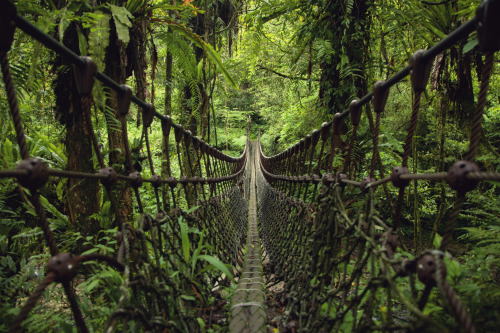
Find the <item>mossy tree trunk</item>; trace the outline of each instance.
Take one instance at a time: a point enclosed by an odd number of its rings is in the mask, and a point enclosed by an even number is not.
[[[105,59],[106,67],[104,73],[119,84],[124,84],[126,79],[127,57],[126,46],[117,36],[113,20],[111,20],[110,38]],[[110,152],[109,159],[110,165],[114,168],[117,173],[127,173],[125,154],[125,142],[121,131],[117,125],[108,121],[107,125],[108,129],[108,136]],[[125,222],[132,220],[133,211],[131,190],[128,183],[124,182],[118,182],[113,188],[112,194],[117,204],[114,208],[115,220],[115,225],[120,225]],[[121,115],[119,111],[116,98],[118,96],[114,90],[108,88],[109,97],[106,101],[106,107],[114,113],[114,117],[123,125],[126,121],[126,116]]]
[[[66,170],[92,173],[96,171],[94,167],[92,143],[87,121],[90,117],[91,107],[90,103],[82,103],[75,84],[73,68],[66,65],[62,58],[58,56],[55,61],[56,77],[53,84],[56,97],[56,108],[59,119],[66,129],[66,136],[65,141],[67,160]],[[68,215],[78,231],[85,235],[91,235],[96,234],[100,227],[99,222],[91,217],[99,211],[99,183],[94,179],[86,179],[68,178],[67,185],[66,206]],[[75,52],[79,53],[77,27],[74,22],[66,31],[63,40],[64,44]]]

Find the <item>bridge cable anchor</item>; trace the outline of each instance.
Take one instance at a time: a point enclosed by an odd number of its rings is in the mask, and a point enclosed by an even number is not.
[[[54,281],[61,283],[69,283],[76,276],[79,264],[79,258],[67,252],[63,252],[55,255],[50,258],[47,263],[47,272],[53,272],[55,275]]]
[[[378,81],[373,85],[372,92],[373,96],[372,103],[374,110],[376,113],[380,113],[384,111],[385,107],[388,97],[389,93],[389,89],[384,86],[384,81]]]
[[[152,175],[150,179],[151,183],[154,188],[158,188],[162,185],[162,181],[160,176],[155,174],[153,175]]]
[[[108,177],[100,179],[101,183],[107,188],[109,188],[114,185],[117,181],[118,177],[115,170],[111,167],[104,167],[106,168],[102,168],[97,172],[101,175],[104,175]]]
[[[183,128],[182,125],[181,125],[174,127],[174,129],[175,139],[176,143],[180,143],[180,142],[182,139],[183,132]]]
[[[409,62],[410,68],[411,66],[410,76],[412,87],[415,92],[420,92],[424,91],[426,86],[429,79],[432,62],[428,59],[424,58],[426,50],[417,50],[411,57]]]
[[[126,116],[129,112],[130,105],[131,103],[132,91],[131,87],[130,87],[126,85],[121,85],[122,89],[122,91],[117,92],[117,104],[120,116]]]
[[[84,66],[80,67],[76,65],[73,65],[74,75],[76,87],[79,95],[82,96],[91,96],[95,80],[94,74],[95,75],[97,71],[97,66],[95,62],[91,58],[87,56],[81,56],[80,58],[84,64]]]
[[[334,114],[333,121],[333,132],[335,136],[339,136],[341,132],[341,128],[343,123],[342,113],[338,112]]]
[[[187,130],[186,129],[183,133],[184,140],[184,144],[186,149],[189,149],[191,143],[192,135],[191,131]]]
[[[351,123],[354,127],[359,125],[362,113],[362,109],[359,103],[359,99],[356,99],[352,100],[349,106],[350,118]]]
[[[373,182],[375,182],[375,179],[372,177],[366,176],[368,177],[364,177],[361,182],[360,187],[362,193],[367,193],[369,188],[369,186],[368,185]],[[375,186],[374,189],[375,191]]]
[[[436,271],[437,273],[437,263],[434,255],[430,254],[426,254],[417,261],[416,266],[416,271],[418,279],[427,286],[432,287],[436,286],[437,282]],[[447,274],[445,264],[440,267],[441,280],[445,279]]]
[[[471,179],[467,178],[467,174],[471,172],[480,172],[480,168],[473,162],[467,161],[462,160],[457,162],[452,165],[448,171],[447,176],[447,181],[451,188],[455,190],[460,194],[464,194],[469,191],[475,189],[479,181],[475,179]]]
[[[393,169],[393,170],[390,177],[391,177],[391,181],[394,187],[403,188],[407,186],[409,184],[409,180],[405,179],[401,179],[400,176],[404,174],[408,174],[410,173],[408,168],[403,166],[398,166]]]
[[[141,187],[143,183],[143,179],[140,173],[136,171],[129,174],[129,177],[133,178],[133,180],[131,182],[132,187],[137,188]]]
[[[332,123],[324,122],[321,126],[321,139],[322,141],[326,141],[329,135],[330,129],[332,125]],[[293,154],[293,151],[292,152]]]
[[[16,168],[17,171],[25,171],[23,175],[18,175],[17,178],[18,182],[24,187],[30,189],[31,191],[36,190],[40,188],[45,184],[48,179],[48,170],[47,165],[40,159],[36,158],[32,158],[21,161]]]
[[[149,103],[147,103],[147,106],[142,109],[143,120],[143,124],[144,128],[148,128],[151,126],[155,112],[155,108],[153,104]]]
[[[347,184],[342,180],[347,180],[348,178],[348,177],[347,173],[343,172],[338,172],[336,176],[336,180],[340,187],[341,186],[343,189]]]

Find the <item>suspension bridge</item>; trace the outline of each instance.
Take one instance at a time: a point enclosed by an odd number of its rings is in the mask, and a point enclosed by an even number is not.
[[[234,289],[225,310],[230,332],[268,332],[267,296],[273,286],[281,285],[280,301],[284,309],[275,331],[293,332],[370,331],[446,331],[445,327],[424,311],[432,293],[437,290],[458,330],[476,332],[473,318],[448,281],[444,260],[466,197],[481,181],[500,180],[500,174],[482,171],[475,161],[482,129],[482,122],[495,53],[500,48],[499,27],[500,2],[490,0],[482,3],[475,18],[463,24],[431,48],[414,52],[407,66],[385,81],[377,82],[370,93],[352,102],[347,110],[335,114],[333,118],[289,148],[274,156],[266,156],[260,141],[248,141],[240,157],[227,156],[155,110],[154,106],[133,95],[130,87],[116,82],[97,70],[91,58],[79,56],[20,16],[11,2],[1,1],[0,57],[5,90],[22,160],[15,169],[0,170],[0,179],[13,178],[26,189],[50,256],[46,264],[46,274],[9,323],[10,332],[20,332],[51,284],[62,284],[75,325],[80,332],[127,330],[163,332],[203,331],[203,326],[182,299],[182,290],[191,289],[201,298],[189,277],[182,273],[174,277],[170,274],[178,265],[175,256],[187,262],[190,249],[178,250],[200,240],[200,235],[182,229],[188,227],[204,231],[202,240],[211,247],[215,256],[235,269],[205,282],[210,288],[233,283]],[[126,115],[132,102],[142,110],[142,125],[151,177],[145,178],[133,168],[126,121],[121,121],[128,174],[120,174],[108,165],[89,115],[86,123],[99,169],[92,173],[76,170],[61,170],[48,167],[41,159],[30,155],[9,62],[9,51],[17,28],[61,56],[73,67],[80,96],[74,103],[89,103],[95,79],[116,92],[120,114]],[[420,103],[434,58],[476,32],[484,59],[476,110],[470,119],[472,126],[468,153],[464,160],[454,162],[447,172],[413,174],[408,167],[412,144],[419,121]],[[117,220],[116,256],[61,252],[39,192],[51,177],[97,180],[112,199],[115,185],[123,182],[133,191],[137,220]],[[452,210],[444,224],[440,248],[422,250],[413,256],[401,250],[401,225],[405,191],[410,183],[421,180],[447,183],[456,196]],[[75,292],[75,279],[85,262],[98,262],[119,272],[122,279],[119,298],[104,327],[90,327],[82,310],[81,296]],[[414,93],[413,106],[400,165],[383,166],[379,157],[380,124],[390,89],[408,76]],[[353,179],[352,152],[360,120],[371,103],[375,116],[372,132],[372,151],[364,179]],[[160,177],[155,170],[148,135],[151,126],[161,130],[166,142],[173,138],[178,166],[184,166],[177,175],[168,163],[168,176]],[[375,191],[384,191],[387,201],[395,200],[390,223],[384,220],[377,210]],[[144,210],[144,191],[148,182],[157,208],[155,217]],[[349,122],[353,134],[347,150],[340,150],[342,122]],[[346,202],[353,199],[363,202],[356,211],[346,209]],[[343,156],[343,165],[333,166],[337,155]],[[397,195],[392,199],[388,186],[397,187]]]

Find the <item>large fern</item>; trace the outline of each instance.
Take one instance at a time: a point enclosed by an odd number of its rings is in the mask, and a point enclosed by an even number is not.
[[[197,64],[195,55],[192,46],[187,42],[185,38],[175,33],[168,31],[162,31],[158,33],[158,38],[163,41],[166,45],[168,50],[172,55],[174,62],[179,69],[187,76],[193,79],[197,79]]]
[[[215,50],[212,45],[206,42],[198,35],[194,33],[188,28],[183,25],[167,19],[163,19],[169,26],[171,30],[180,36],[184,37],[198,47],[202,48],[209,62],[213,64],[216,68],[224,77],[227,82],[232,86],[238,90],[238,86],[234,78],[230,74],[227,69],[224,65],[221,59],[219,54]],[[165,34],[160,33],[159,35],[161,39],[161,36]]]
[[[201,93],[199,85],[201,77],[199,70],[200,64],[197,63],[193,48],[183,36],[169,31],[163,31],[158,34],[158,36],[161,40],[166,43],[168,50],[171,54],[177,67],[182,74],[179,77],[183,86],[188,86],[192,97],[187,102],[187,104],[192,111],[197,110],[201,104]]]
[[[474,244],[475,249],[481,252],[485,255],[493,255],[496,263],[500,265],[500,201],[494,187],[484,193],[476,192],[470,194],[468,200],[472,208],[464,209],[461,214],[462,218],[468,226],[461,228],[466,233],[460,238]]]

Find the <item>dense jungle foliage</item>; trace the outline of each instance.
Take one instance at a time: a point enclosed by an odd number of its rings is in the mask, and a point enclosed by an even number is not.
[[[246,130],[251,120],[250,138],[255,141],[259,128],[267,156],[283,150],[348,107],[351,100],[367,93],[376,81],[386,79],[405,66],[415,50],[428,48],[473,16],[479,0],[410,1],[380,0],[256,0],[20,0],[15,2],[20,14],[78,54],[92,57],[99,69],[121,84],[132,86],[134,93],[216,148],[238,157],[246,144]],[[71,103],[76,93],[72,70],[63,59],[17,29],[9,56],[31,155],[42,157],[48,165],[58,169],[95,171],[99,169],[89,137],[84,135],[82,111]],[[409,165],[412,172],[443,172],[466,154],[470,132],[470,116],[476,105],[483,60],[475,33],[435,59],[424,98]],[[468,308],[480,331],[497,331],[500,317],[500,183],[489,181],[470,194],[461,215],[447,268],[450,281]],[[116,219],[137,218],[136,203],[127,188],[117,194],[131,206],[113,210],[109,198],[98,182],[53,178],[41,189],[42,201],[62,252],[113,254],[117,252]],[[0,331],[4,331],[43,277],[48,254],[27,189],[22,188],[14,179],[0,179]],[[200,308],[224,309],[223,299],[232,293],[229,279],[220,285],[217,295],[203,283],[223,273],[230,278],[233,271],[203,241],[204,231],[189,227],[181,218],[178,228],[183,238],[168,264],[171,277],[182,294],[172,298],[172,327],[190,331],[227,331],[227,322],[213,319]],[[407,193],[402,232],[404,250],[411,253],[439,245],[442,222],[449,216],[455,195],[445,182],[413,182]],[[112,134],[120,131],[121,120],[127,121],[135,168],[146,178],[152,175],[147,164],[140,114],[135,105],[124,119],[120,118],[111,92],[96,83],[90,108],[91,118],[107,162],[119,171],[125,172],[123,143]],[[74,282],[86,319],[97,332],[103,326],[119,299],[122,276],[113,269],[91,261]],[[407,78],[392,89],[381,122],[379,149],[386,176],[400,162],[414,96]],[[477,162],[482,170],[500,172],[500,56],[496,55]],[[31,331],[76,331],[61,286],[51,286],[24,326]],[[13,169],[21,159],[9,111],[3,82],[0,86],[0,169]],[[372,116],[369,108],[363,115],[353,150],[355,163],[352,178],[361,179],[370,160]],[[175,141],[164,142],[157,123],[148,133],[157,169],[165,173],[166,161],[171,159],[175,176],[186,166],[177,164],[173,148],[167,156],[166,145],[175,146]],[[377,208],[390,223],[392,207],[382,190],[377,191]],[[446,325],[445,306],[436,299],[424,309]],[[157,214],[150,183],[145,185],[142,193],[147,213]],[[351,128],[346,124],[341,137],[346,146],[350,140]],[[358,209],[362,202],[348,202],[347,209]],[[398,190],[388,185],[387,189],[394,199]]]

